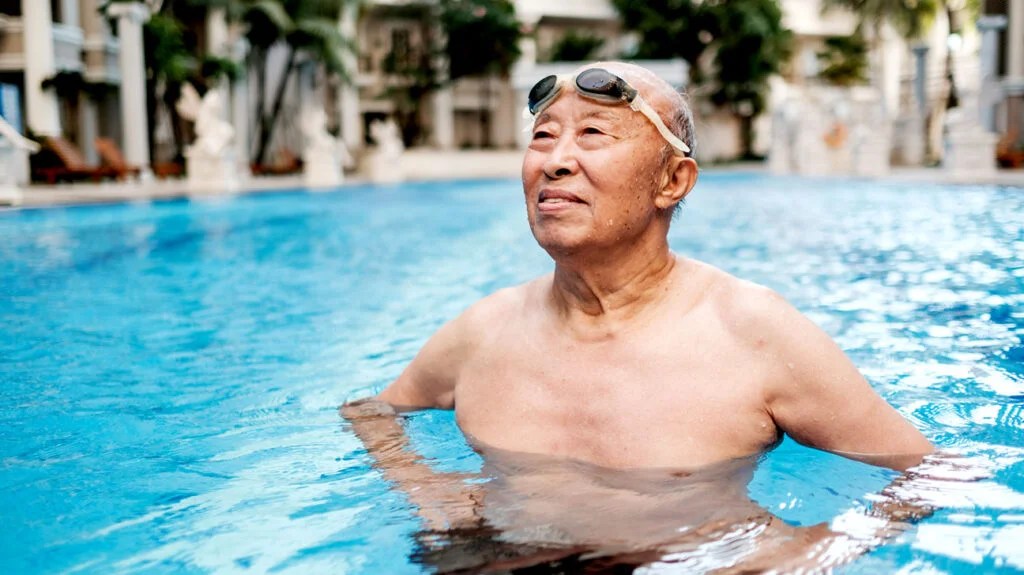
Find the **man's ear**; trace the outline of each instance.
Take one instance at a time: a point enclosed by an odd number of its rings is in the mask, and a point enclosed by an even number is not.
[[[660,184],[658,193],[655,199],[655,203],[658,208],[664,210],[671,209],[688,195],[696,183],[698,174],[698,167],[696,161],[691,158],[673,154],[669,159],[665,167]]]

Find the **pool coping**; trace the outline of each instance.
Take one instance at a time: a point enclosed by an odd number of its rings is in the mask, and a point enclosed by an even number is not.
[[[186,198],[201,199],[302,189],[315,192],[318,188],[308,188],[299,174],[283,176],[263,176],[246,178],[235,191],[198,191],[190,189],[186,179],[92,183],[76,183],[53,185],[33,185],[22,189],[21,203],[13,205],[0,205],[0,212],[14,210],[110,203],[125,203]],[[407,181],[431,181],[479,179],[519,179],[522,154],[519,150],[493,152],[407,153],[405,165]],[[991,174],[956,176],[938,168],[909,168],[895,167],[888,175],[875,178],[859,178],[851,176],[804,176],[812,179],[863,180],[886,182],[970,185],[998,185],[1024,188],[1024,170],[999,170]],[[772,174],[766,163],[734,163],[701,167],[702,173],[727,173]],[[341,185],[323,189],[331,192],[372,183],[364,177],[347,177]]]

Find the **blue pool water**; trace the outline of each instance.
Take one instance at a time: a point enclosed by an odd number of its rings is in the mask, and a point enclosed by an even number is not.
[[[370,466],[370,459],[336,412],[340,402],[378,390],[396,376],[433,330],[484,294],[548,271],[552,266],[528,232],[517,181],[346,188],[340,192],[263,194],[215,201],[181,201],[0,212],[0,573],[419,573],[425,569],[411,559],[418,522],[411,505]],[[1004,573],[1024,571],[1024,189],[881,184],[705,174],[670,234],[674,249],[776,289],[836,338],[880,393],[940,446],[985,463],[991,478],[948,486],[935,496],[943,507],[909,533],[843,568],[843,572]],[[861,505],[894,474],[785,442],[760,464],[749,491],[758,504],[794,524],[812,525]],[[413,443],[440,471],[474,471],[482,465],[446,412],[421,412],[407,420]]]

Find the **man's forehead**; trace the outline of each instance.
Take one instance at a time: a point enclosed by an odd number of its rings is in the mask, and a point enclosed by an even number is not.
[[[581,106],[574,107],[574,115],[582,119],[594,119],[612,121],[621,121],[628,117],[624,112],[627,108],[617,106],[613,103],[607,103],[599,102],[588,99],[581,98],[577,101]],[[552,114],[552,107],[556,112],[559,108],[557,102],[549,107],[536,118],[535,124],[539,124],[556,119],[556,114]],[[573,94],[568,96],[572,98]]]

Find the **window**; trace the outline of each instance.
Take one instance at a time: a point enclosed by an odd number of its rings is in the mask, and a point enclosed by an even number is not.
[[[402,70],[406,69],[411,65],[410,58],[410,34],[408,29],[404,28],[397,28],[392,30],[391,39],[391,57],[394,63],[395,70]]]
[[[0,0],[0,14],[12,16],[21,16],[21,0]]]

